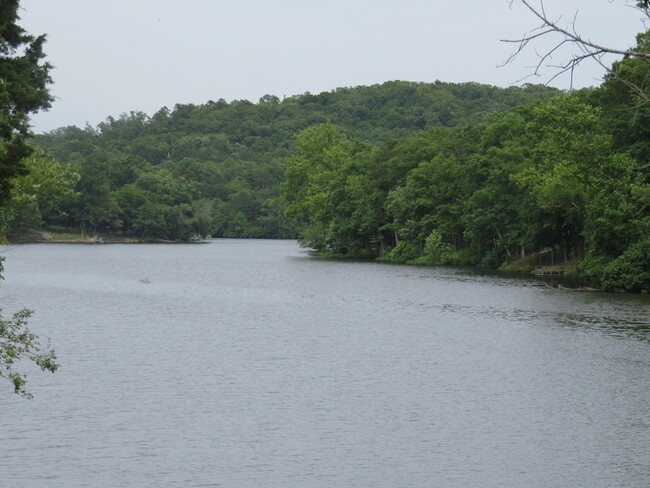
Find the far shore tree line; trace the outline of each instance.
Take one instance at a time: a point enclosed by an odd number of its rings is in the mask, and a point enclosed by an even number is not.
[[[109,119],[94,128],[65,127],[37,137],[34,142],[42,149],[28,163],[34,170],[26,181],[18,182],[13,206],[6,209],[5,223],[13,233],[32,228],[59,226],[81,230],[86,234],[112,234],[138,238],[187,239],[194,235],[221,237],[292,238],[302,235],[304,224],[286,213],[287,197],[281,190],[289,160],[295,153],[296,135],[307,128],[330,121],[349,135],[376,149],[425,132],[431,127],[459,128],[483,123],[486,116],[557,95],[560,90],[534,85],[506,89],[472,83],[416,83],[396,81],[367,87],[343,88],[315,95],[309,93],[281,100],[271,95],[264,96],[256,104],[246,101],[212,101],[202,105],[177,105],[172,109],[163,108],[151,116],[136,112]],[[48,168],[36,175],[37,166]]]
[[[247,238],[301,238],[307,246],[324,253],[401,262],[498,267],[536,253],[543,264],[573,261],[602,287],[636,292],[650,289],[650,203],[648,110],[634,90],[610,75],[600,87],[567,93],[541,85],[501,88],[477,84],[390,82],[374,86],[339,89],[317,95],[306,94],[281,100],[267,95],[257,103],[220,101],[162,109],[150,117],[138,112],[110,119],[95,128],[65,127],[35,138],[41,150],[29,159],[30,174],[17,179],[12,204],[4,209],[4,224],[10,230],[56,226],[80,229],[89,234],[107,233],[139,238],[186,239],[194,235]],[[644,59],[625,58],[614,66],[641,87],[647,81],[648,67]],[[648,35],[639,35],[637,50],[648,50]]]

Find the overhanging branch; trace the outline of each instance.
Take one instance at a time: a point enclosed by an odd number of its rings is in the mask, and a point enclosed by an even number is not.
[[[608,47],[584,38],[576,30],[577,12],[568,28],[564,28],[559,25],[559,21],[552,20],[547,14],[542,0],[540,0],[538,7],[533,6],[530,0],[519,0],[542,24],[517,39],[503,39],[502,42],[517,44],[517,48],[513,53],[501,66],[512,63],[533,41],[554,36],[559,36],[559,40],[543,54],[538,54],[539,60],[537,64],[531,67],[534,71],[521,80],[534,76],[539,76],[542,68],[550,68],[557,70],[547,82],[548,84],[562,74],[571,73],[571,88],[573,81],[573,73],[580,63],[588,59],[592,59],[605,69],[608,74],[623,83],[642,99],[644,103],[650,102],[648,95],[637,85],[620,77],[618,73],[610,67],[604,64],[603,57],[607,54],[644,59],[650,61],[650,53],[633,50]],[[548,64],[553,55],[566,46],[572,46],[580,53],[571,55],[570,59],[559,64]],[[642,1],[637,4],[637,8],[650,20],[650,2]],[[517,0],[510,0],[510,6]]]

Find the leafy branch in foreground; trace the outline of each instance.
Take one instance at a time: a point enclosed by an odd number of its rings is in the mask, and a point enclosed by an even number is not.
[[[32,394],[26,390],[27,376],[17,371],[15,367],[22,359],[31,360],[44,371],[55,372],[59,367],[55,352],[51,347],[49,341],[45,347],[40,344],[39,337],[28,329],[27,320],[32,314],[31,310],[24,309],[13,314],[12,318],[6,320],[0,316],[0,377],[5,378],[13,384],[14,392],[26,398],[32,398]]]

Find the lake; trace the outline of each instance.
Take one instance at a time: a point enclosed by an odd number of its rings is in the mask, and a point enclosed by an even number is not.
[[[5,280],[0,283],[0,299],[4,317],[24,307],[35,310],[29,327],[43,338],[50,337],[63,366],[54,375],[27,368],[32,401],[13,395],[9,382],[0,383],[0,486],[25,488],[60,487],[532,487],[647,488],[650,484],[650,301],[648,297],[549,289],[541,279],[468,270],[335,261],[311,257],[293,241],[223,240],[203,244],[67,245],[30,244],[5,247]]]

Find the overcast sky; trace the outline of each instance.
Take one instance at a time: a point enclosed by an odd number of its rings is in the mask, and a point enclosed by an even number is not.
[[[291,96],[307,92],[318,93],[341,87],[376,84],[390,80],[463,82],[472,81],[501,86],[515,84],[529,73],[526,67],[536,63],[533,48],[509,66],[499,68],[515,47],[499,40],[517,38],[540,24],[517,0],[511,8],[508,0],[57,0],[21,0],[21,25],[32,35],[47,33],[46,59],[54,65],[52,93],[57,98],[51,110],[33,117],[34,131],[41,132],[68,125],[95,126],[108,117],[139,110],[151,115],[165,105],[171,109],[177,103],[204,103],[212,99],[257,101],[263,95]],[[568,26],[577,11],[577,31],[596,42],[626,49],[634,44],[635,34],[643,30],[640,13],[629,6],[635,2],[627,0],[545,0],[546,13]],[[574,87],[599,85],[604,71],[594,63],[583,65],[574,81]],[[567,76],[551,83],[562,88],[570,88]],[[546,83],[553,73],[547,70],[548,76],[525,81]]]

